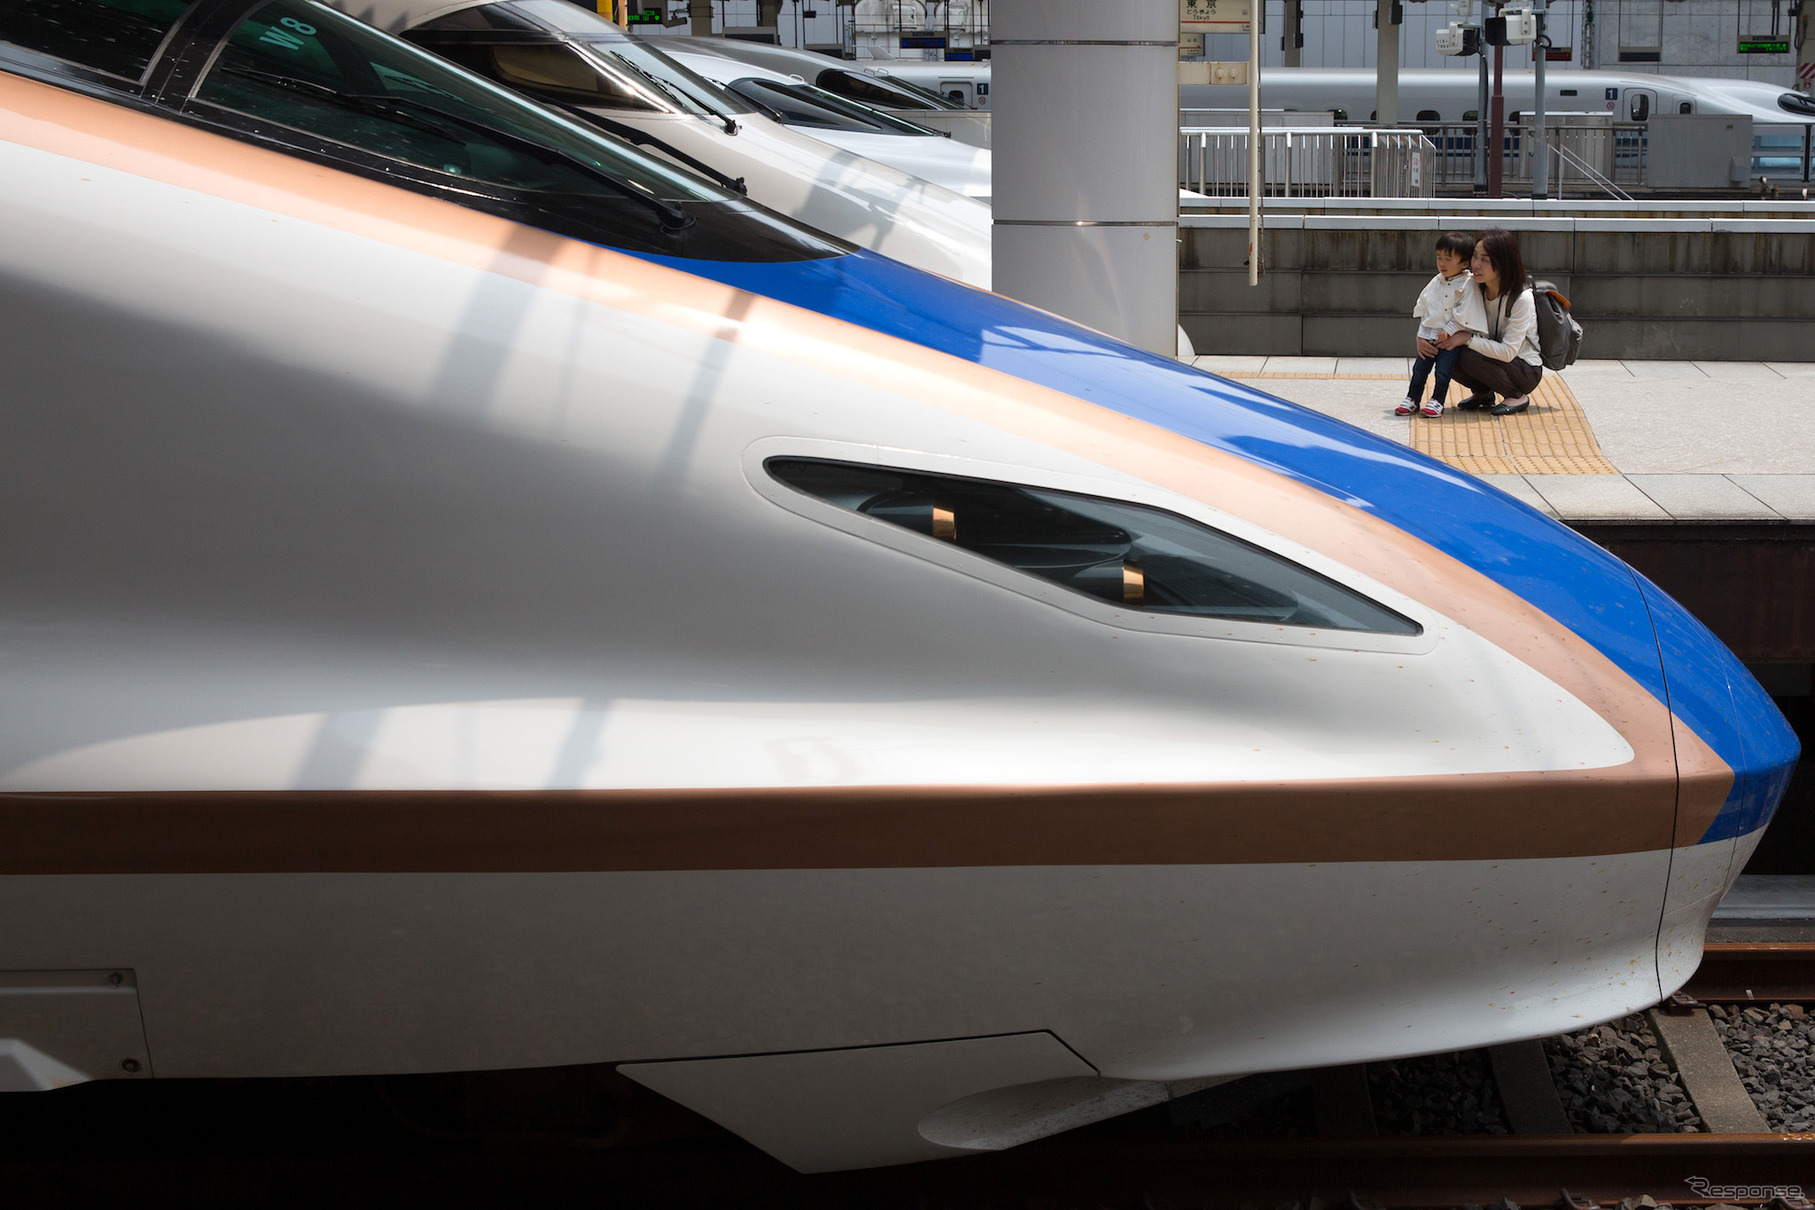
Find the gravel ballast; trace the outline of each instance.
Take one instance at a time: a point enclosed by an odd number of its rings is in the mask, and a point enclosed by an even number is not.
[[[1792,1132],[1815,1130],[1815,1019],[1800,1004],[1771,1004],[1767,1006],[1709,1005],[1708,1012],[1743,1084],[1773,1131]]]
[[[1608,1024],[1546,1040],[1544,1045],[1552,1076],[1572,1126],[1577,1133],[1702,1133],[1706,1128],[1659,1049],[1657,1038],[1642,1015],[1636,1014]]]
[[[1369,1090],[1378,1131],[1383,1135],[1419,1135],[1504,1134],[1509,1132],[1485,1052],[1474,1050],[1370,1064],[1368,1070]]]

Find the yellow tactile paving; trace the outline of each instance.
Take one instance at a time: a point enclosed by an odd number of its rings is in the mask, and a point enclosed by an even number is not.
[[[1533,393],[1531,407],[1521,414],[1497,417],[1485,412],[1462,412],[1452,407],[1466,392],[1452,382],[1445,415],[1436,419],[1413,417],[1410,428],[1412,447],[1472,474],[1618,474],[1616,468],[1603,456],[1586,416],[1567,384],[1558,376],[1547,374]],[[1389,379],[1394,375],[1284,374],[1228,374],[1242,378]]]
[[[1331,372],[1319,373],[1266,372],[1258,373],[1248,373],[1229,371],[1216,371],[1222,376],[1232,378],[1263,379],[1312,379],[1331,380],[1335,379],[1356,380],[1383,380],[1398,381],[1406,378],[1406,374],[1339,374]]]

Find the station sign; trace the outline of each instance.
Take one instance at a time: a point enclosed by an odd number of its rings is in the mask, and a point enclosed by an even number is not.
[[[1785,37],[1741,37],[1738,42],[1738,54],[1788,54],[1790,50],[1789,38]]]
[[[1545,49],[1544,57],[1547,62],[1569,62],[1573,60],[1573,48],[1569,46],[1550,46]]]
[[[640,10],[628,12],[627,24],[633,25],[646,24],[662,25],[665,14],[663,9],[657,8],[645,8]]]
[[[1252,0],[1179,0],[1179,25],[1182,33],[1250,33],[1252,17]]]

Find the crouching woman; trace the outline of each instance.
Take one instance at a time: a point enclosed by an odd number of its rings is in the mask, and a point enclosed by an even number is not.
[[[1544,372],[1538,340],[1536,308],[1527,286],[1525,268],[1516,238],[1504,229],[1483,231],[1476,244],[1470,267],[1476,288],[1481,289],[1487,320],[1486,335],[1461,331],[1434,341],[1418,340],[1420,356],[1434,356],[1438,349],[1465,345],[1454,367],[1453,380],[1474,392],[1457,405],[1464,410],[1490,409],[1496,416],[1522,412],[1530,406],[1530,395]]]

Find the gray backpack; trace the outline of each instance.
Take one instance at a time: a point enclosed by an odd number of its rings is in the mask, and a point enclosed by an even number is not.
[[[1571,315],[1569,300],[1549,281],[1534,279],[1530,285],[1536,314],[1537,340],[1543,366],[1552,371],[1563,370],[1578,359],[1584,329]]]

